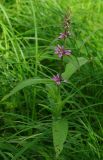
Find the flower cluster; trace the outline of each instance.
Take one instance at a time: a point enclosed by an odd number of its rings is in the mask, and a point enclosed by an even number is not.
[[[57,45],[56,49],[55,50],[55,54],[59,54],[58,55],[60,59],[63,55],[70,55],[71,54],[71,50],[66,50],[65,51],[64,46]]]
[[[64,32],[59,34],[61,35],[57,38],[60,39],[66,39],[67,37],[71,35],[71,33],[69,31],[71,22],[70,19],[70,12],[68,16],[67,14],[64,19]]]
[[[60,37],[59,35],[58,39],[65,39],[72,34],[69,33],[71,32],[64,31],[66,32],[60,33]]]
[[[64,39],[65,40],[69,35],[70,37],[69,27],[70,29],[70,15],[68,16],[66,15],[64,19],[64,31],[62,34],[61,32],[58,38],[60,40]],[[55,49],[55,54],[57,54],[59,58],[61,58],[66,55],[68,56],[71,55],[71,50],[68,50],[64,48],[65,47],[58,44]],[[59,85],[60,85],[63,79],[62,80],[61,74],[56,74],[58,75],[53,76],[52,80],[55,81],[56,84]],[[61,61],[63,60],[62,58]],[[65,83],[65,80],[64,81]]]
[[[52,76],[54,77],[51,79],[55,81],[57,85],[61,85],[60,84],[62,80],[61,76],[58,74],[56,76]]]

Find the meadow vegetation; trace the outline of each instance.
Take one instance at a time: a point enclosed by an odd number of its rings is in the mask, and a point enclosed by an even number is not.
[[[0,160],[81,160],[103,160],[103,1],[101,0],[0,0],[0,100]],[[62,69],[61,66],[61,60],[55,53],[55,47],[63,42],[58,40],[58,36],[63,32],[63,26],[64,16],[69,10],[71,14],[71,23],[70,28],[71,36],[66,39],[65,46],[72,51],[71,56],[64,56],[63,67]],[[52,77],[59,73],[60,67],[63,73],[62,76],[67,79],[67,82],[62,82],[59,86],[53,81]]]

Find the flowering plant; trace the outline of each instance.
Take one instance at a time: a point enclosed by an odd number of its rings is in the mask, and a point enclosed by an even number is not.
[[[66,15],[64,19],[64,27],[62,28],[65,30],[61,33],[60,34],[58,38],[58,40],[64,40],[65,43],[66,38],[67,38],[71,35],[69,29],[70,31],[70,16],[68,16]],[[63,63],[63,57],[66,56],[70,56],[71,54],[71,50],[69,49],[65,49],[64,45],[60,46],[62,45],[58,44],[55,49],[55,54],[58,55],[59,58],[61,58],[61,63]],[[60,85],[63,79],[61,75],[61,73],[57,73],[59,74],[53,76],[52,80],[54,80],[57,85]],[[65,83],[65,80],[64,81]]]

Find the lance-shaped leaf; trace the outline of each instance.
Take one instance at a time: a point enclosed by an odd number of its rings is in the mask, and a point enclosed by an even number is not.
[[[67,135],[68,131],[68,121],[65,119],[62,119],[54,121],[53,122],[52,128],[53,132],[53,140],[54,148],[56,153],[56,157],[58,157],[60,153],[61,153],[63,149],[63,145],[66,140]]]
[[[81,69],[79,68],[88,62],[88,59],[84,58],[85,57],[81,57],[75,58],[73,55],[72,58],[71,58],[69,63],[66,65],[65,72],[63,73],[62,74],[63,79],[67,80],[79,69]]]
[[[35,78],[33,79],[28,79],[21,82],[15,87],[9,92],[11,93],[9,93],[5,96],[3,97],[2,101],[6,100],[6,99],[14,94],[24,88],[28,86],[40,84],[41,82],[41,84],[45,84],[52,83],[52,80],[48,79],[45,79]]]

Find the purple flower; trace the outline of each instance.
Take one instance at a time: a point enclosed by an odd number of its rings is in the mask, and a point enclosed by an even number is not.
[[[62,80],[61,76],[58,74],[56,76],[52,76],[54,77],[51,79],[55,81],[57,85],[60,85]]]
[[[59,57],[60,58],[64,55],[70,55],[71,54],[71,50],[65,50],[63,46],[58,45],[55,50],[55,55],[56,53]]]
[[[69,32],[63,32],[65,33],[60,33],[60,37],[59,35],[58,39],[63,39],[67,38],[70,34]]]

